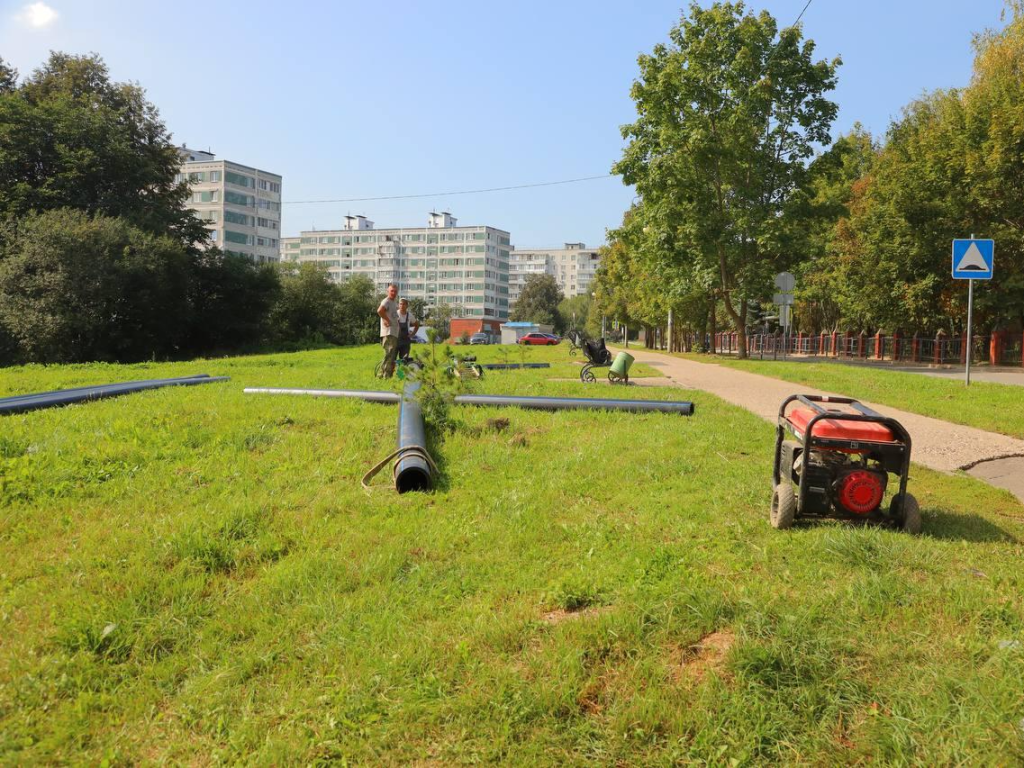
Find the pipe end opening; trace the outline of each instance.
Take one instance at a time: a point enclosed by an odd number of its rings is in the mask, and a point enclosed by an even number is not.
[[[426,470],[418,468],[411,468],[403,471],[396,477],[395,484],[396,489],[399,494],[405,493],[411,491],[427,491],[431,490],[432,486],[430,475]]]

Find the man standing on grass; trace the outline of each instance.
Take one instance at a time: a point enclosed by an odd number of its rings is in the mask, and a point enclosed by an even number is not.
[[[390,378],[394,373],[396,357],[398,352],[399,330],[398,305],[396,299],[399,287],[394,283],[389,283],[387,290],[387,295],[379,305],[377,312],[380,318],[380,332],[382,346],[385,352],[384,371],[385,378]]]
[[[398,318],[399,328],[398,358],[403,359],[409,355],[411,348],[411,342],[420,328],[419,320],[412,315],[409,309],[409,304],[408,299],[402,298],[399,302]]]

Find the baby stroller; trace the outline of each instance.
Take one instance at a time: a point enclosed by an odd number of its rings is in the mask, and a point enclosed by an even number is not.
[[[584,366],[580,374],[581,381],[585,383],[592,383],[596,381],[596,377],[591,370],[594,368],[611,366],[613,360],[611,351],[606,348],[604,337],[596,340],[585,341],[581,347],[588,361]]]

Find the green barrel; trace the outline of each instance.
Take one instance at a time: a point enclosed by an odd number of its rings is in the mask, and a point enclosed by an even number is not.
[[[621,378],[626,378],[634,359],[628,352],[620,351],[617,355],[609,371]]]

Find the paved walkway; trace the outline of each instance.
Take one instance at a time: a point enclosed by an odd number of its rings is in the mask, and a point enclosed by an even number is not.
[[[785,358],[779,357],[780,361],[799,363],[826,363],[832,365],[844,365],[850,367],[864,367],[879,370],[895,371],[932,377],[963,381],[965,377],[964,366],[950,366],[936,367],[921,365],[895,365],[890,362],[863,362],[855,360],[796,355],[791,355]],[[994,367],[987,366],[972,366],[971,377],[972,382],[980,382],[997,383],[1024,387],[1024,368],[1014,367]]]
[[[870,407],[901,422],[913,439],[912,461],[932,469],[947,472],[963,469],[993,485],[1009,490],[1024,502],[1024,441],[971,427],[963,426],[873,403],[864,402]],[[816,394],[835,394],[784,381],[708,363],[695,362],[632,347],[628,350],[636,360],[660,371],[676,386],[706,391],[775,423],[781,402],[789,395],[796,392]]]

